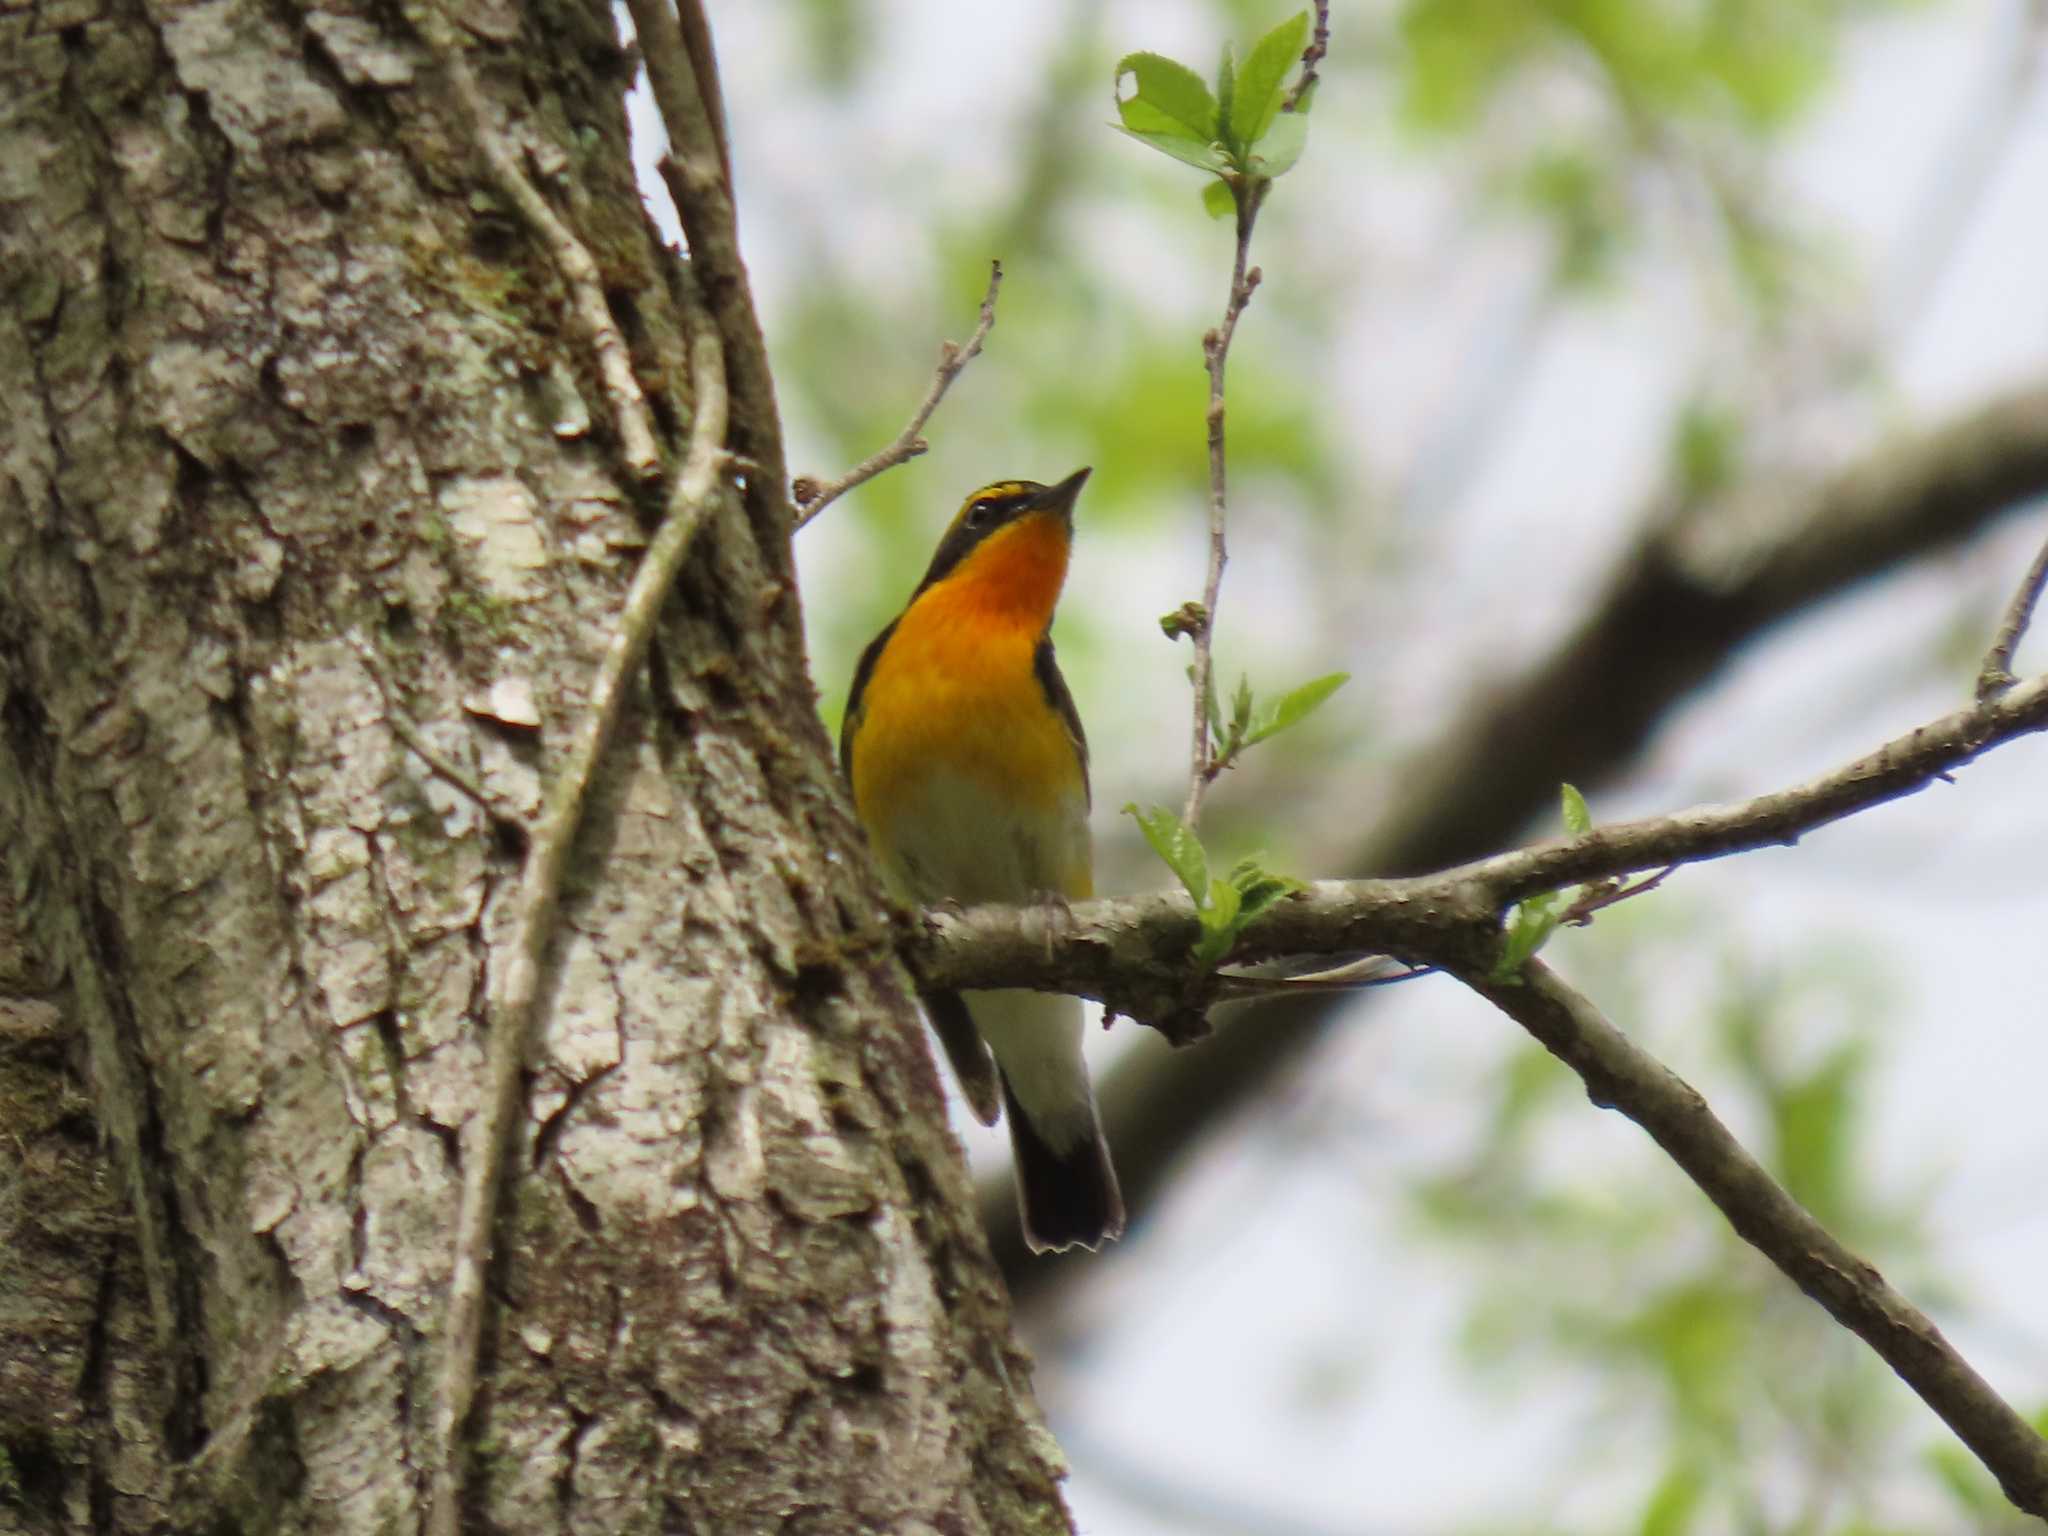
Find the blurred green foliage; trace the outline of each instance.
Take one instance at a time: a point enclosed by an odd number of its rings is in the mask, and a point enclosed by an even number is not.
[[[1412,122],[1435,132],[1467,131],[1522,72],[1594,68],[1633,111],[1676,121],[1726,118],[1755,131],[1777,130],[1812,100],[1831,63],[1842,20],[1859,7],[1844,0],[1411,0],[1400,15],[1408,57],[1402,101]]]

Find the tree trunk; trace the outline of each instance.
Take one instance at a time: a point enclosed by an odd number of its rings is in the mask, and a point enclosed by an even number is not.
[[[0,16],[0,382],[9,403],[0,491],[0,845],[32,982],[44,995],[0,1020],[0,1519],[32,1531],[412,1529],[422,1514],[460,1168],[479,1151],[490,977],[504,964],[526,826],[579,715],[661,496],[622,473],[597,368],[550,255],[494,192],[442,65],[394,6],[47,0]],[[498,1226],[479,1403],[468,1424],[467,1526],[508,1531],[1065,1531],[1049,1437],[1044,1435],[871,874],[813,709],[785,535],[726,502],[700,532],[576,847]],[[498,133],[593,256],[674,458],[687,429],[681,288],[637,201],[620,103],[630,70],[603,2],[455,6]],[[100,1187],[94,1124],[119,1195]]]

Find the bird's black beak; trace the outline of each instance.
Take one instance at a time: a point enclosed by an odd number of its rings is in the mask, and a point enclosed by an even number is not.
[[[1058,511],[1070,520],[1079,493],[1092,472],[1092,467],[1083,467],[1059,483],[1048,487],[1037,496],[1035,509]]]

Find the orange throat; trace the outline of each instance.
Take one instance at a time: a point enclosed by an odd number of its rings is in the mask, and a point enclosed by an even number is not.
[[[993,534],[949,574],[915,601],[905,616],[906,623],[930,608],[929,621],[989,631],[991,639],[1005,631],[1022,631],[1033,642],[1048,629],[1065,579],[1071,540],[1065,520],[1056,514],[1039,512]]]

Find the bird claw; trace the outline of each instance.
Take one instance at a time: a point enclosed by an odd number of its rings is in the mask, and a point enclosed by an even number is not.
[[[1070,901],[1064,894],[1056,891],[1042,891],[1037,894],[1035,902],[1043,927],[1045,955],[1048,961],[1052,960],[1057,941],[1072,929],[1074,920]]]

